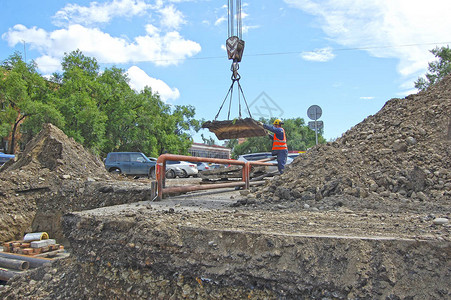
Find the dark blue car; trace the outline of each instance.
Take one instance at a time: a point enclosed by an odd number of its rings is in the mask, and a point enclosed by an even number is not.
[[[15,155],[10,154],[6,154],[2,152],[0,152],[0,166],[9,161],[10,160],[15,158]]]
[[[106,170],[109,172],[115,172],[121,174],[140,176],[154,177],[155,172],[155,168],[156,162],[151,160],[141,152],[110,152],[107,156],[104,162]]]

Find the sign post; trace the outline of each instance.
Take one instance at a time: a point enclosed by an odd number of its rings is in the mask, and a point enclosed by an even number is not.
[[[308,125],[310,129],[315,130],[316,144],[317,146],[318,142],[318,129],[323,128],[323,121],[316,121],[321,117],[322,113],[322,109],[317,105],[313,105],[308,108],[307,113],[308,117],[313,120],[315,121],[313,122],[309,122]]]

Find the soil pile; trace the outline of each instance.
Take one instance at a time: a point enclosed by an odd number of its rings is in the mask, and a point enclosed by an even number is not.
[[[28,144],[23,152],[19,154],[16,162],[7,162],[0,170],[0,200],[2,204],[0,208],[0,232],[1,240],[4,241],[21,238],[24,232],[31,231],[31,225],[38,210],[50,210],[60,207],[73,208],[70,197],[64,198],[68,191],[78,190],[87,181],[91,182],[108,179],[109,175],[103,166],[102,162],[86,150],[72,139],[67,137],[60,129],[50,124],[45,124],[41,132]],[[59,202],[56,206],[51,200],[59,198]]]
[[[38,173],[51,171],[56,175],[75,178],[85,179],[89,177],[96,177],[106,179],[109,177],[105,170],[102,162],[76,142],[72,138],[68,138],[60,129],[51,124],[45,124],[39,134],[31,141],[26,145],[25,149],[19,156],[15,163],[10,162],[3,167],[2,170],[7,170],[13,174],[19,170],[24,174],[38,175]]]
[[[344,134],[334,142],[317,146],[298,158],[289,166],[284,174],[275,178],[264,187],[249,195],[246,203],[266,203],[270,206],[282,202],[291,202],[295,205],[313,206],[326,209],[336,206],[346,206],[352,209],[360,207],[390,211],[395,210],[406,210],[433,212],[441,211],[450,212],[451,195],[451,75],[438,84],[423,92],[400,99],[390,99],[377,114],[370,116]],[[349,200],[342,200],[344,195]]]

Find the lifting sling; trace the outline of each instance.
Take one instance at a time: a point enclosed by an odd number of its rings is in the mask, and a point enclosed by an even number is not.
[[[262,126],[253,119],[239,81],[241,77],[238,72],[239,66],[243,55],[245,42],[242,39],[241,0],[228,0],[228,38],[226,41],[226,46],[229,59],[233,61],[231,67],[232,74],[231,78],[232,82],[230,87],[215,117],[215,121],[208,121],[203,124],[201,128],[206,128],[215,134],[219,140],[226,139],[240,138],[258,136],[265,136],[266,132]],[[230,120],[230,112],[234,87],[236,82],[238,89],[239,118]],[[216,121],[219,115],[228,97],[229,97],[229,107],[227,121]],[[241,113],[241,97],[242,97],[250,117],[243,119]],[[234,19],[236,15],[236,25]]]

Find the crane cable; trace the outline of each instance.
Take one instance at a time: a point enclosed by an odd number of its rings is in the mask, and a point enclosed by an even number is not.
[[[231,77],[232,83],[225,97],[215,118],[216,121],[220,113],[225,102],[230,94],[229,100],[228,121],[230,118],[230,114],[233,91],[234,84],[237,83],[238,87],[239,116],[241,120],[241,94],[249,115],[252,119],[252,116],[241,86],[239,81],[241,77],[238,72],[239,67],[239,63],[241,60],[242,52],[244,49],[244,41],[242,41],[242,28],[241,5],[241,0],[228,0],[228,41],[235,38],[236,46],[237,48],[241,42],[242,46],[241,53],[238,57],[234,55],[231,57],[229,52],[229,59],[233,59],[231,67],[232,75]],[[235,30],[235,17],[236,19],[236,33]]]
[[[234,0],[228,0],[228,37],[235,36],[236,36],[240,39],[242,39],[242,29],[241,4],[241,0],[235,0],[235,7],[234,4]],[[236,33],[235,30],[235,17],[236,19]]]

